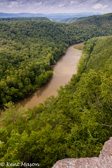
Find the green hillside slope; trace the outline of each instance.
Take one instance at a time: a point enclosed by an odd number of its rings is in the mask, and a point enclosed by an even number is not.
[[[79,23],[82,24],[80,23],[89,24],[90,23],[99,25],[103,24],[103,25],[107,26],[109,21],[111,21],[112,23],[112,13],[108,14],[102,15],[87,17],[85,20],[77,22],[78,25]],[[83,21],[84,21],[84,22],[83,23]]]
[[[74,22],[85,19],[86,18],[88,17],[78,17],[80,18],[75,17],[73,18],[68,18],[61,21],[61,22],[66,23],[70,23]]]
[[[100,15],[98,15],[85,17],[81,17],[77,18],[78,17],[72,18],[68,18],[62,21],[62,22],[69,23],[76,22],[80,21],[83,23],[85,22],[85,24],[91,23],[95,23],[99,24],[99,22],[100,22],[104,23],[109,21],[112,20],[112,13],[108,13],[110,14]],[[84,20],[84,22],[82,22],[82,21]]]
[[[64,87],[65,88],[61,87],[58,92],[58,96],[56,98],[52,97],[46,100],[44,104],[40,104],[39,107],[35,107],[26,111],[20,109],[17,114],[14,106],[10,104],[6,106],[10,108],[6,110],[4,116],[3,128],[0,129],[0,157],[0,161],[5,162],[5,161],[13,163],[20,162],[35,163],[39,163],[41,168],[51,168],[54,163],[58,160],[65,158],[72,158],[87,157],[98,156],[104,142],[109,139],[110,136],[112,136],[112,67],[112,60],[111,62],[112,54],[112,37],[106,37],[104,38],[93,38],[86,42],[84,46],[83,55],[80,60],[78,68],[78,74],[73,76],[69,84]]]
[[[61,28],[59,26],[47,21],[43,22],[37,21],[23,21],[19,22],[0,22],[0,63],[0,106],[9,101],[15,101],[19,99],[24,97],[25,95],[46,83],[51,77],[52,76],[51,65],[55,64],[59,57],[64,54],[68,45],[66,42],[66,38],[65,34]]]
[[[23,98],[30,92],[34,91],[36,88],[41,86],[47,82],[52,76],[51,65],[55,64],[59,57],[65,53],[66,49],[69,45],[78,43],[84,41],[93,37],[108,35],[112,35],[112,13],[107,15],[100,16],[96,16],[74,23],[69,24],[50,22],[52,21],[23,21],[9,22],[5,21],[0,23],[0,94],[0,106],[1,106],[10,101],[15,101],[19,99]]]

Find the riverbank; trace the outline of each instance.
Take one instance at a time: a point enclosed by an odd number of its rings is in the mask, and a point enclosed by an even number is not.
[[[82,43],[78,43],[80,44],[73,45],[69,47],[68,48],[65,54],[59,59],[54,67],[53,66],[54,71],[53,75],[50,81],[44,86],[40,88],[23,100],[22,100],[15,104],[20,104],[23,108],[27,109],[28,108],[32,108],[30,107],[36,106],[40,103],[42,103],[46,100],[45,99],[51,96],[56,96],[57,94],[57,90],[62,86],[66,85],[70,80],[72,76],[72,75],[77,73],[77,65],[80,58],[82,54],[82,51],[75,48],[76,47],[80,47],[84,44]]]

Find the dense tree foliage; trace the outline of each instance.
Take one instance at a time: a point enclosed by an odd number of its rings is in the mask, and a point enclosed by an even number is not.
[[[73,76],[69,84],[64,87],[61,87],[58,92],[58,96],[56,98],[52,97],[46,100],[44,104],[40,104],[39,106],[32,109],[29,109],[26,111],[20,108],[18,112],[13,104],[7,104],[6,109],[4,113],[4,119],[2,122],[3,127],[0,130],[0,161],[5,162],[9,162],[13,163],[24,162],[39,163],[41,168],[50,168],[57,160],[69,157],[79,158],[80,157],[87,157],[98,156],[104,142],[109,139],[110,136],[112,136],[112,67],[112,49],[112,37],[105,37],[101,38],[94,38],[84,43],[83,55],[79,63],[78,70],[78,74]]]
[[[17,163],[21,162],[32,163],[39,163],[41,168],[49,168],[58,160],[67,157],[75,157],[73,158],[98,156],[103,144],[112,134],[112,55],[112,37],[101,37],[99,38],[94,38],[85,42],[83,54],[79,62],[78,71],[77,75],[74,75],[68,85],[59,89],[57,98],[52,97],[46,100],[45,103],[31,109],[25,110],[20,108],[19,110],[11,103],[6,104],[6,108],[0,123],[0,162],[4,162]],[[92,37],[98,36],[111,35],[112,33],[112,14],[101,16],[96,16],[74,23],[68,24],[49,22],[51,21],[32,21],[0,22],[0,106],[10,101],[15,101],[29,93],[47,82],[52,76],[51,66],[56,63],[60,56],[65,53],[67,47],[72,44],[84,41]]]
[[[0,85],[0,105],[2,105],[7,102],[10,101],[15,101],[20,98],[22,98],[28,93],[31,91],[35,90],[35,88],[39,87],[47,82],[52,75],[53,74],[51,70],[51,65],[55,64],[59,57],[65,53],[67,45],[67,44],[63,42],[64,40],[60,37],[62,33],[59,29],[50,23],[44,22],[12,22],[14,23],[1,22],[0,24],[1,28],[0,33]],[[48,29],[50,28],[51,30]],[[57,41],[60,40],[59,42]]]
[[[51,65],[55,64],[59,57],[65,53],[67,47],[72,44],[76,43],[81,42],[95,36],[109,35],[112,34],[112,19],[111,21],[112,14],[101,16],[96,16],[74,23],[69,24],[50,22],[52,21],[24,21],[8,22],[4,21],[4,22],[0,21],[0,105],[4,105],[6,103],[10,101],[15,101],[22,98],[30,92],[35,90],[35,88],[39,87],[47,82],[52,76]]]

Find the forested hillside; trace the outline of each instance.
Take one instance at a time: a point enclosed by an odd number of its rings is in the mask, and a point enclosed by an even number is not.
[[[85,41],[90,38],[98,36],[111,35],[112,33],[112,13],[107,15],[99,16],[95,16],[82,21],[79,21],[75,23],[68,24],[51,22],[52,21],[24,21],[8,22],[4,21],[4,22],[0,21],[0,94],[0,106],[1,106],[10,101],[15,101],[19,99],[23,98],[30,92],[34,91],[38,87],[42,86],[44,84],[50,79],[52,75],[51,66],[56,63],[60,56],[65,53],[66,49],[69,45],[74,44]]]
[[[13,100],[11,101],[15,101],[18,99],[22,98],[31,91],[35,90],[35,88],[39,87],[47,82],[50,77],[52,76],[51,65],[55,64],[56,62],[63,53],[65,53],[67,45],[64,41],[65,39],[63,31],[58,28],[59,26],[49,22],[40,22],[32,21],[27,22],[21,21],[23,22],[0,22],[0,28],[1,26],[0,33],[0,94],[0,105],[2,105],[7,102]]]
[[[68,18],[61,21],[62,22],[66,23],[70,23],[74,22],[85,19],[86,18],[88,17],[78,17],[80,18],[75,17],[73,18]]]
[[[99,20],[101,24],[101,22],[107,24],[105,23],[111,20],[112,20],[112,14],[111,13],[109,14],[101,15],[97,15],[85,17],[80,17],[68,18],[64,20],[62,20],[62,22],[69,23],[76,22],[77,21],[81,21],[80,23],[83,23],[85,22],[86,25],[88,23],[97,24],[98,26],[99,22],[98,24]],[[82,22],[83,20],[85,21],[83,22]],[[76,23],[80,24],[78,22]]]
[[[94,38],[84,43],[83,54],[79,62],[77,75],[74,75],[68,85],[59,89],[57,98],[52,97],[46,100],[45,103],[33,108],[26,111],[21,108],[18,112],[12,104],[8,104],[6,109],[4,113],[4,121],[1,122],[3,126],[0,130],[0,161],[5,162],[17,163],[20,162],[35,163],[39,163],[41,168],[51,168],[56,161],[65,158],[75,157],[73,158],[98,156],[104,142],[109,139],[110,136],[112,136],[112,37],[103,37],[99,38]]]

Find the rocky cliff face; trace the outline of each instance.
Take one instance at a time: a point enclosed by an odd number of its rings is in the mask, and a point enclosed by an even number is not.
[[[100,153],[100,154],[98,158],[97,157],[89,158],[73,159],[66,159],[58,161],[52,168],[112,168],[112,136],[109,141],[105,142],[105,143],[101,152]]]

